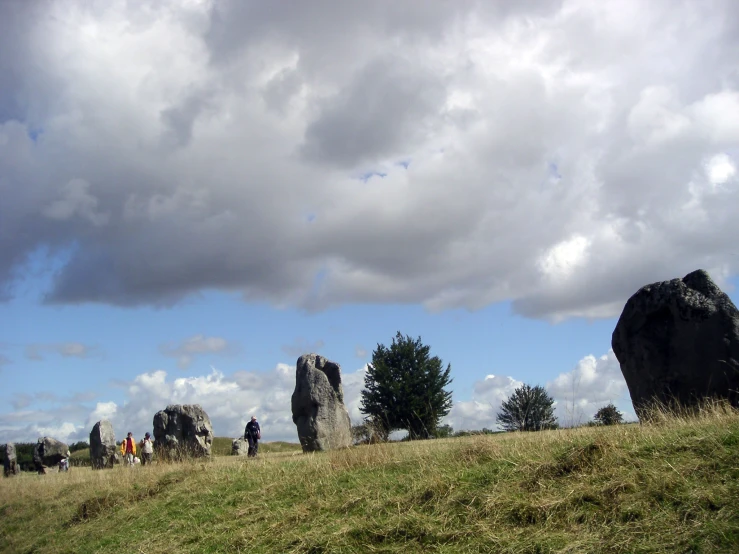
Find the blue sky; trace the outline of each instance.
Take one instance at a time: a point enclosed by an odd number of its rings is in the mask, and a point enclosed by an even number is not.
[[[738,280],[739,86],[737,63],[739,4],[627,0],[475,3],[434,0],[356,4],[326,0],[291,5],[244,0],[70,1],[62,3],[0,2],[0,124],[0,199],[0,440],[33,440],[44,434],[67,440],[85,439],[96,420],[109,417],[118,433],[148,431],[153,414],[170,403],[200,403],[207,409],[218,435],[237,436],[251,413],[258,413],[268,440],[296,440],[289,407],[297,355],[314,350],[341,364],[348,410],[357,421],[364,369],[377,343],[389,344],[396,331],[419,337],[452,366],[455,405],[446,420],[457,429],[492,427],[499,404],[522,382],[547,386],[563,423],[583,422],[610,400],[631,415],[628,392],[609,344],[612,331],[626,299],[643,285],[704,269],[732,296]]]

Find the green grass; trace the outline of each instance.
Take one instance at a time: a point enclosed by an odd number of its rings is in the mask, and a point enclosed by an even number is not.
[[[698,418],[663,418],[650,424],[466,437],[451,439],[363,446],[334,452],[304,455],[297,450],[265,452],[256,460],[228,456],[216,457],[211,461],[103,471],[84,469],[44,476],[27,474],[0,482],[0,550],[15,553],[75,552],[296,553],[423,552],[578,553],[582,552],[665,553],[739,552],[739,412],[717,408]]]

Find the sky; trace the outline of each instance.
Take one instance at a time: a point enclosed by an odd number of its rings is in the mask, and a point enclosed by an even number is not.
[[[455,430],[493,428],[500,405],[523,382],[547,387],[562,424],[582,424],[609,401],[634,418],[625,382],[611,348],[611,334],[626,300],[643,285],[705,269],[736,303],[739,274],[739,3],[729,0],[522,0],[501,2],[426,0],[390,2],[203,0],[5,0],[0,9],[0,441],[34,441],[45,434],[69,442],[87,439],[96,420],[111,419],[117,436],[151,430],[153,414],[172,403],[200,403],[210,415],[216,436],[239,436],[252,413],[261,421],[264,439],[298,441],[290,410],[297,356],[313,351],[341,364],[347,409],[356,424],[367,362],[378,344],[389,344],[397,331],[421,339],[451,368],[454,405],[446,420]]]

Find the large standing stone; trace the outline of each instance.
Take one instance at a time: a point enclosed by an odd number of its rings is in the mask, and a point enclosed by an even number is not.
[[[156,413],[153,419],[154,437],[154,447],[158,456],[164,459],[179,459],[191,457],[203,457],[210,456],[213,437],[213,432],[210,418],[200,405],[169,405],[166,409]]]
[[[697,270],[680,279],[654,283],[643,287],[628,300],[612,336],[612,346],[629,389],[633,405],[640,418],[648,414],[643,410],[654,400],[670,405],[694,406],[702,399],[710,397],[727,399],[736,405],[739,399],[739,312],[731,301],[703,270]]]
[[[119,449],[116,445],[113,427],[110,421],[106,420],[101,420],[95,424],[89,436],[91,465],[93,469],[111,468],[116,464],[121,462],[121,458]]]
[[[20,467],[17,462],[17,458],[15,446],[13,443],[8,443],[3,446],[3,451],[4,457],[3,461],[4,475],[6,477],[11,477],[20,474]]]
[[[296,384],[291,403],[293,421],[296,425],[299,439],[304,452],[319,451],[347,447],[352,444],[351,421],[343,400],[343,392],[339,365],[319,355],[307,354],[298,358],[296,369]]]
[[[242,437],[240,437],[232,440],[232,450],[230,454],[240,456],[248,456],[248,441]]]
[[[45,474],[48,467],[56,467],[61,460],[68,457],[69,453],[68,445],[50,437],[39,438],[34,448],[33,459],[36,469],[39,474]]]

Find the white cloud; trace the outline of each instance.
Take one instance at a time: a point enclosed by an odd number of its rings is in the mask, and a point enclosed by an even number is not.
[[[135,3],[113,0],[90,9],[88,1],[74,0],[42,8],[33,2],[0,2],[0,65],[7,76],[0,91],[0,295],[7,297],[26,272],[28,255],[48,246],[51,267],[62,251],[70,254],[55,274],[47,302],[170,305],[205,288],[236,291],[246,299],[312,309],[357,302],[420,303],[431,309],[481,306],[509,299],[519,314],[542,318],[613,316],[639,285],[706,267],[737,273],[734,238],[739,230],[734,213],[739,187],[725,186],[736,179],[736,146],[739,140],[739,82],[736,71],[738,4],[630,0],[518,2],[374,2],[360,5],[322,0],[309,6],[244,1]]]
[[[632,420],[636,419],[628,394],[628,390],[617,359],[610,349],[607,354],[597,358],[591,355],[583,357],[570,372],[560,374],[553,380],[546,384],[546,389],[555,401],[555,411],[560,425],[567,426],[582,424],[590,420],[599,408],[612,402],[622,411],[627,419]],[[476,382],[471,401],[455,402],[450,415],[443,421],[452,425],[455,430],[468,429],[497,429],[496,416],[503,402],[523,383],[511,377],[489,375],[484,379]]]
[[[456,431],[463,430],[480,430],[484,428],[491,429],[497,428],[496,416],[503,402],[513,393],[515,389],[523,384],[511,377],[498,375],[487,375],[484,379],[475,383],[473,389],[472,399],[468,401],[455,402],[449,414],[443,422],[451,425]]]
[[[713,185],[720,185],[725,183],[735,176],[737,171],[734,161],[725,153],[720,153],[711,157],[706,164],[706,173],[709,180]]]
[[[85,427],[91,429],[98,421],[105,420],[110,420],[114,419],[117,413],[117,406],[115,402],[98,402],[94,410],[90,413]]]
[[[89,429],[87,435],[81,422],[85,420],[87,410],[79,404],[74,405],[62,405],[49,409],[29,410],[21,409],[17,411],[0,415],[0,443],[9,442],[36,442],[37,438],[45,436],[50,436],[67,443],[79,440],[88,440]]]
[[[177,378],[170,378],[166,372],[161,370],[138,375],[133,381],[123,385],[126,399],[122,406],[112,402],[99,403],[86,422],[90,429],[96,421],[106,418],[111,420],[117,433],[131,430],[136,436],[152,430],[153,414],[171,404],[200,404],[211,419],[216,436],[236,437],[242,434],[246,423],[253,413],[257,415],[262,426],[264,439],[268,441],[283,440],[297,442],[297,437],[291,411],[291,398],[295,385],[295,366],[279,363],[272,371],[258,372],[239,371],[229,377],[214,369],[209,375]],[[363,386],[364,368],[353,372],[345,372],[342,376],[346,404],[354,421],[361,419],[358,409],[359,403],[359,392]]]
[[[192,362],[194,357],[209,354],[219,354],[227,352],[232,346],[224,338],[216,337],[207,337],[203,335],[195,335],[177,344],[171,344],[163,345],[160,349],[163,354],[170,357],[176,358],[178,366],[182,369],[188,368]]]
[[[609,403],[615,403],[630,420],[635,418],[628,393],[628,389],[614,352],[610,349],[607,354],[599,357],[588,355],[581,359],[572,371],[561,374],[545,386],[557,403],[556,412],[561,425],[575,425],[584,423],[590,420],[599,408]]]
[[[553,246],[540,261],[540,266],[542,270],[549,278],[566,280],[575,271],[586,262],[587,250],[590,244],[590,240],[582,236],[576,236]]]

